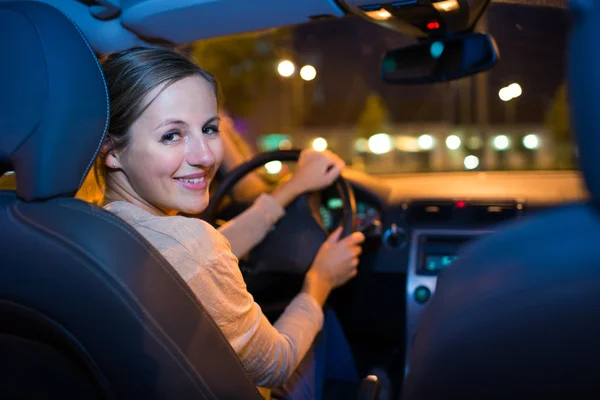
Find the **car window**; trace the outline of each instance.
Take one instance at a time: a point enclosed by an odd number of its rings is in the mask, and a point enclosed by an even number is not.
[[[478,29],[489,33],[497,40],[501,61],[489,72],[449,83],[405,86],[383,83],[379,73],[381,57],[386,50],[411,44],[415,40],[357,17],[352,17],[278,29],[263,33],[206,40],[192,44],[189,48],[200,64],[215,74],[223,86],[223,107],[233,116],[240,135],[258,151],[299,147],[329,148],[342,156],[353,168],[370,173],[382,173],[480,170],[540,170],[573,169],[575,154],[568,123],[565,77],[565,54],[569,24],[568,11],[564,9],[495,3],[490,6]]]

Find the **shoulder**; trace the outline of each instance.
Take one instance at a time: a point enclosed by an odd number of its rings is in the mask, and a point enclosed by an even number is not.
[[[157,217],[139,222],[139,229],[144,229],[149,230],[178,242],[201,262],[225,252],[231,251],[230,245],[226,238],[209,224],[202,220],[195,218],[180,216],[171,216],[169,217]]]
[[[231,251],[230,245],[226,238],[209,224],[202,220],[195,218],[180,216],[159,216],[153,215],[137,206],[123,202],[114,202],[104,207],[124,220],[138,231],[163,254],[179,249],[178,251],[185,250],[199,262],[203,263],[212,259],[222,253]]]

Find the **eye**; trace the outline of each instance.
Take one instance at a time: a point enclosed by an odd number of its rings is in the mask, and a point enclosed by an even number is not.
[[[202,130],[203,134],[208,135],[214,135],[220,133],[219,128],[218,126],[210,125],[209,126],[205,126]]]
[[[178,131],[170,131],[170,132],[163,134],[160,141],[167,144],[175,142],[181,137],[181,133]]]

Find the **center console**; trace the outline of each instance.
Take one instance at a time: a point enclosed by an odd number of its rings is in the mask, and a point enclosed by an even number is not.
[[[438,275],[445,269],[451,267],[452,262],[459,258],[461,248],[470,241],[490,231],[482,230],[414,229],[412,233],[410,242],[408,272],[407,277],[406,304],[407,308],[406,317],[406,339],[407,344],[406,353],[406,366],[405,373],[408,373],[410,353],[416,326],[428,302],[435,291]]]

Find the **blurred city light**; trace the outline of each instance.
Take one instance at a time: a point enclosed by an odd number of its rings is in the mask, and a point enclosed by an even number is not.
[[[266,163],[264,166],[267,172],[274,175],[280,173],[283,165],[281,161],[273,161]]]
[[[306,65],[301,68],[300,73],[301,78],[306,81],[310,81],[316,78],[317,72],[315,68],[311,65]]]
[[[424,150],[431,150],[434,146],[434,140],[432,136],[427,134],[425,134],[418,137],[418,144],[421,149]]]
[[[482,139],[476,136],[471,136],[473,137],[469,137],[466,141],[466,146],[470,149],[476,150],[477,149],[481,148],[482,144]]]
[[[499,97],[502,101],[506,101],[504,102],[511,100],[512,98],[510,91],[507,87],[503,87],[505,88],[500,89],[499,93]]]
[[[295,66],[294,63],[288,60],[282,60],[278,65],[277,70],[280,75],[284,77],[289,77],[294,74],[295,70]]]
[[[506,102],[516,98],[522,95],[522,90],[521,86],[517,83],[514,83],[506,87],[503,87],[499,92],[499,96],[501,100]]]
[[[325,138],[320,137],[313,140],[312,145],[313,149],[320,152],[324,151],[328,148],[328,144]]]
[[[367,152],[369,148],[368,145],[368,140],[364,138],[360,138],[356,140],[355,145],[355,150],[359,152]]]
[[[286,139],[284,139],[280,141],[278,145],[279,150],[289,150],[292,148],[292,144],[290,140]]]
[[[273,134],[262,135],[258,139],[258,145],[261,151],[274,151],[280,149],[281,151],[281,145],[285,146],[287,142],[291,143],[291,138],[288,134],[277,133]]]
[[[446,140],[446,144],[447,148],[451,150],[455,150],[459,148],[461,144],[461,140],[458,136],[454,135],[449,135]]]
[[[505,135],[499,135],[494,138],[493,145],[495,149],[500,150],[507,150],[510,144],[509,138]]]
[[[523,144],[525,148],[532,150],[537,149],[539,146],[539,139],[537,135],[535,134],[527,134],[523,139]]]
[[[517,83],[514,83],[508,86],[508,87],[514,99],[522,95],[522,90],[521,86]]]
[[[418,142],[418,138],[410,136],[397,136],[395,140],[395,147],[399,150],[405,152],[418,152],[421,150]]]
[[[375,154],[384,154],[388,152],[392,149],[392,143],[391,139],[389,135],[385,133],[379,133],[372,136],[368,139],[368,146],[371,152]]]
[[[464,167],[468,170],[472,170],[478,167],[479,163],[479,158],[473,155],[470,155],[465,157],[464,162]]]

